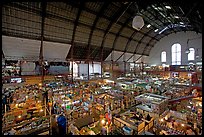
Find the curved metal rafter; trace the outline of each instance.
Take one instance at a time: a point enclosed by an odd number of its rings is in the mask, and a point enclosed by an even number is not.
[[[125,24],[127,24],[129,22],[131,18],[129,18],[124,24],[124,26],[122,26],[117,35],[116,36],[116,37],[113,44],[112,50],[116,49],[115,48],[116,43],[119,37],[120,32],[125,28]],[[127,45],[126,43],[125,50],[121,56],[116,60],[116,62],[126,53],[127,49]]]
[[[137,33],[139,31],[135,30],[129,38],[127,42],[126,47],[128,47],[131,41]]]
[[[150,29],[146,34],[147,35],[143,35],[143,36],[140,40],[137,46],[136,45],[135,54],[137,49],[138,48],[142,41],[145,37],[146,36],[154,29]],[[158,34],[155,36],[153,37],[155,38],[151,38],[151,40],[156,39],[158,41],[156,37],[158,35],[162,35],[166,36],[164,33],[162,34]],[[150,13],[147,9],[147,13],[148,12],[153,16],[156,18],[156,17],[151,11]],[[145,46],[144,51],[146,48]],[[162,22],[164,24],[161,20],[160,22]],[[150,42],[151,41],[147,42],[150,43]],[[146,45],[149,46],[149,45],[150,44]],[[174,29],[173,30],[175,33]],[[142,55],[144,52],[143,50],[143,52]]]
[[[162,35],[164,36],[159,39],[161,39],[166,36],[167,36],[173,32],[169,32],[165,35]],[[145,54],[144,53],[146,49],[146,48],[145,46],[143,53],[141,54]],[[154,39],[150,39],[148,43],[152,43],[150,42]],[[162,34],[158,34],[154,37],[158,37],[156,36],[160,35]],[[155,47],[153,46],[155,45],[151,46],[151,48]]]
[[[84,6],[84,2],[82,2],[81,1],[80,6],[78,10],[77,17],[76,18],[74,27],[72,36],[71,45],[71,50],[70,48],[71,54],[71,58],[73,61],[73,54],[74,50],[73,52],[74,48],[74,44],[76,29],[78,25],[79,19],[79,18],[81,14],[82,10]],[[68,55],[69,53],[68,51],[66,59],[68,59]]]
[[[168,32],[165,34],[161,34],[157,33],[154,37],[157,37],[159,35],[163,35],[160,39],[166,36],[167,36],[173,32],[170,32],[172,31]],[[151,38],[148,43],[151,43],[152,40],[155,40]],[[145,50],[147,48],[143,49]],[[153,47],[153,46],[152,45],[152,47]],[[144,51],[143,51],[143,52],[144,52]]]
[[[87,57],[88,61],[90,56],[93,52],[90,54],[90,47],[93,34],[94,29],[95,31],[96,25],[100,17],[103,13],[104,11],[107,7],[109,3],[108,2],[104,2],[104,3],[101,8],[97,15],[96,16],[95,20],[94,21],[92,28],[91,26],[91,31],[89,35],[88,46],[88,50]]]
[[[120,35],[120,34],[125,27],[132,19],[133,18],[129,18],[127,19],[126,19],[125,23],[124,23],[116,35],[112,48],[112,50],[114,50],[116,45],[116,43]],[[126,52],[127,46],[125,47],[125,51],[120,57],[115,61],[118,61],[122,56],[123,55],[124,55],[125,52]]]
[[[132,39],[134,38],[136,34],[140,32],[141,31],[136,31],[136,29],[134,33],[133,31],[133,33],[130,37],[126,45],[126,49],[128,47]],[[146,36],[149,36],[149,32],[150,32],[154,29],[150,29],[146,34],[145,32],[141,40],[137,42],[139,43],[137,44],[141,44],[142,43],[142,39]],[[152,37],[149,38],[154,39],[156,39],[158,41],[160,40],[155,37],[150,36]],[[137,47],[140,45],[137,45],[135,50],[134,53],[135,55],[136,53]],[[149,14],[153,15],[154,17],[156,16],[151,13]],[[142,14],[142,15],[146,17],[146,15]]]
[[[139,46],[142,42],[142,41],[145,37],[145,35],[143,35],[143,36],[138,43],[135,49],[134,53],[135,55]],[[151,29],[147,32],[147,34],[152,32],[153,31],[155,30]],[[151,39],[153,39],[152,37]],[[146,45],[148,45],[147,43]],[[154,39],[155,39],[155,38],[154,37]]]
[[[41,23],[41,43],[39,57],[39,61],[42,65],[43,57],[43,47],[44,33],[44,28],[45,24],[44,26],[45,21],[46,13],[47,2],[41,2],[41,11],[42,9],[41,14],[42,18]]]
[[[147,35],[143,35],[143,36],[139,41],[135,49],[134,53],[136,53],[139,46],[142,42],[142,41],[145,37]],[[147,33],[147,34],[153,31],[153,29],[150,29]],[[148,43],[145,45],[148,45],[149,41]],[[153,41],[153,38],[150,39],[152,39]],[[155,37],[154,40],[155,38],[156,39]]]
[[[88,12],[92,14],[96,14],[95,15],[98,13],[94,11],[87,8],[83,8],[83,10]],[[112,20],[112,18],[110,17],[108,17],[102,14],[100,17],[102,17],[108,20]],[[74,6],[77,8],[79,8],[79,5],[75,4],[71,5]],[[117,23],[122,26],[124,24],[118,21]],[[130,29],[134,29],[133,28],[127,25],[126,27]],[[87,26],[89,27],[91,26],[86,25],[87,24],[79,23]],[[128,14],[132,15],[133,14],[127,11]],[[95,28],[103,31],[105,31],[99,28]],[[146,33],[143,32],[139,32],[142,33],[143,35]],[[115,35],[115,33],[109,32],[110,33]],[[122,36],[120,36],[126,38],[128,37]],[[149,35],[149,37],[153,37],[151,36]],[[131,3],[132,5],[132,2]]]
[[[162,3],[160,3],[158,4],[162,7],[164,7],[166,6]],[[175,8],[171,9],[175,12],[177,12],[173,9]],[[180,32],[181,31],[183,30],[179,28]],[[170,20],[172,24],[173,24],[171,20]],[[159,8],[158,10],[160,10],[162,12]],[[182,21],[184,20],[182,19],[181,19]],[[185,27],[184,31],[186,29]],[[167,15],[166,11],[165,12]],[[177,32],[176,30],[175,33]]]
[[[162,23],[162,25],[165,24],[162,20],[160,20],[161,19],[153,14],[151,11],[147,10],[148,13],[149,13],[157,19]],[[153,10],[155,9],[152,7],[152,5],[150,7]],[[176,33],[176,31],[174,30],[174,28],[171,29]],[[157,13],[160,14],[160,12],[156,10]],[[171,21],[171,20],[170,21]],[[171,22],[172,23],[172,22]]]
[[[124,6],[118,10],[114,16],[113,17],[113,18],[109,24],[104,34],[102,42],[100,48],[101,46],[101,56],[103,59],[103,54],[102,56],[104,46],[105,40],[107,36],[107,35],[114,24],[116,24],[121,16],[121,15],[125,14],[124,13],[132,3],[131,2],[128,6]]]

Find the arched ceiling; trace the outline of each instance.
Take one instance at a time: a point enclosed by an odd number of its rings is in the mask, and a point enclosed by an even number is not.
[[[71,48],[67,54],[66,59],[68,60],[72,58],[76,60],[88,60],[86,59],[97,61],[105,60],[112,51],[119,51],[142,55],[149,55],[150,51],[159,40],[167,35],[181,31],[194,31],[202,34],[202,25],[201,21],[202,17],[201,6],[203,4],[195,0],[190,2],[186,1],[180,1],[176,0],[172,1],[144,1],[140,0],[136,2],[113,2],[109,1],[105,2],[91,2],[75,1],[71,1],[63,2],[9,2],[3,3],[2,10],[2,35],[15,37],[32,39],[37,40],[41,40],[42,36],[44,41],[56,42],[60,43],[71,44]],[[139,31],[132,28],[132,20],[137,15],[142,16],[146,25]]]

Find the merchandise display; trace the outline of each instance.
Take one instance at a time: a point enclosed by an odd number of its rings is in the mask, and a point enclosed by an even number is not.
[[[143,134],[147,131],[151,130],[152,128],[161,129],[159,133],[167,135],[170,134],[180,135],[185,134],[194,134],[195,129],[190,128],[189,122],[191,124],[196,123],[201,128],[202,110],[202,97],[192,98],[189,100],[183,100],[176,106],[177,110],[170,110],[169,106],[176,105],[171,103],[173,98],[179,98],[193,93],[195,92],[187,89],[189,88],[172,86],[170,90],[163,92],[161,96],[147,90],[156,86],[147,82],[150,86],[137,87],[140,82],[133,81],[137,86],[131,90],[122,88],[117,85],[118,80],[113,81],[116,85],[108,83],[111,80],[99,81],[95,82],[91,81],[83,82],[77,81],[71,84],[69,81],[63,80],[56,80],[55,82],[51,81],[47,81],[43,84],[33,85],[26,84],[18,86],[4,86],[3,92],[5,97],[7,95],[13,96],[5,106],[6,110],[3,117],[3,133],[6,135],[20,135],[39,134],[46,131],[49,131],[50,123],[50,109],[51,111],[51,115],[58,115],[64,113],[68,123],[66,127],[67,131],[74,135],[116,134],[116,128],[119,134],[130,135]],[[101,124],[101,121],[106,121],[105,124]],[[138,94],[133,93],[138,90]],[[45,102],[49,105],[45,107]],[[129,77],[125,80],[131,80]],[[111,88],[102,88],[108,86]],[[185,125],[183,126],[177,126],[175,125]]]
[[[2,92],[3,94],[3,100],[2,104],[3,114],[2,133],[5,135],[22,135],[45,134],[54,134],[56,128],[64,132],[62,134],[83,135],[141,135],[145,134],[168,135],[190,135],[199,134],[202,130],[202,97],[200,97],[200,89],[198,88],[187,87],[182,85],[172,85],[168,79],[157,79],[155,78],[152,81],[150,76],[146,76],[144,81],[139,76],[137,79],[133,78],[125,77],[114,80],[109,79],[92,81],[77,81],[71,82],[65,78],[63,79],[48,80],[43,83],[35,84],[28,84],[22,83],[18,85],[8,84],[3,86]],[[59,117],[63,115],[64,117],[64,121],[63,128],[60,126]],[[58,124],[53,124],[51,118],[56,116],[55,122]]]

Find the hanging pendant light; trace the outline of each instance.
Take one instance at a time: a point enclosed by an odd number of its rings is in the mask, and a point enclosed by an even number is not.
[[[188,54],[190,53],[189,46],[188,47],[189,40],[188,38],[187,43],[187,45],[185,53]]]
[[[137,30],[139,31],[144,25],[144,21],[142,17],[140,16],[135,16],[133,19],[132,23],[132,27]]]
[[[133,19],[132,23],[132,27],[138,31],[144,26],[144,21],[142,16],[139,16],[142,15],[140,13],[140,11],[136,2],[135,3],[136,11],[136,15]],[[140,14],[141,15],[137,15],[139,14]]]
[[[198,48],[197,48],[195,57],[198,58],[199,58]]]

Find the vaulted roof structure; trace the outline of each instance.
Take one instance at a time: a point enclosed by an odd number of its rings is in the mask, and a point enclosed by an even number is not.
[[[63,51],[62,54],[66,61],[72,58],[76,60],[85,60],[104,61],[112,51],[116,51],[123,52],[123,54],[128,53],[148,56],[151,50],[158,41],[164,37],[172,33],[176,33],[182,31],[194,31],[198,33],[202,33],[202,18],[201,5],[200,1],[181,1],[177,0],[169,1],[143,1],[141,0],[129,2],[113,2],[109,1],[87,2],[70,0],[66,2],[48,2],[44,1],[40,2],[4,2],[2,5],[2,35],[12,37],[23,38],[40,41],[43,39],[47,43],[46,47],[48,51],[54,50],[53,46],[60,47],[60,44],[51,44],[51,49],[49,49],[49,42],[61,43],[62,45],[58,52]],[[142,17],[144,20],[144,25],[141,30],[137,30],[132,27],[132,20],[137,15]],[[38,54],[40,51],[40,43],[35,42],[32,46],[24,43],[22,49],[29,50],[30,55],[33,55],[32,51]],[[3,56],[13,56],[8,51],[7,44],[2,48]],[[15,48],[15,44],[11,45]],[[35,46],[38,50],[34,50]]]

